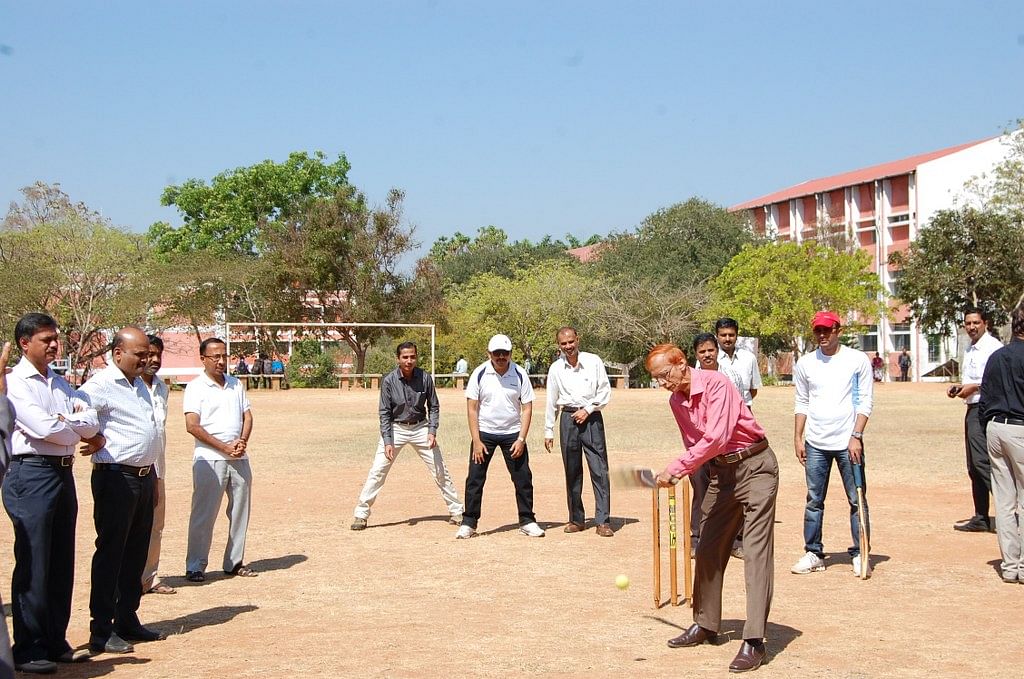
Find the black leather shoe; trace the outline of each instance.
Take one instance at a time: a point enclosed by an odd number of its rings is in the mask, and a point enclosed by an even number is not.
[[[149,642],[162,640],[166,639],[166,634],[140,625],[138,627],[127,629],[118,629],[118,635],[125,640],[141,642]]]
[[[89,650],[94,653],[128,653],[134,650],[133,646],[122,638],[117,633],[113,633],[106,639],[95,635],[90,637]]]
[[[990,528],[989,522],[985,517],[977,516],[964,523],[954,525],[954,530],[962,532],[989,532]]]
[[[717,633],[706,629],[695,623],[680,635],[667,641],[667,645],[671,648],[679,648],[696,646],[706,642],[713,643],[717,638]]]
[[[739,651],[729,667],[729,672],[738,673],[756,670],[764,661],[766,654],[766,650],[763,642],[759,644],[753,644],[744,640]]]
[[[56,662],[61,663],[79,663],[88,661],[90,658],[89,652],[84,649],[76,650],[72,649],[67,651],[59,656],[55,658]]]
[[[21,672],[36,674],[54,674],[57,670],[57,666],[55,662],[45,659],[39,659],[23,663],[15,663],[15,669]]]

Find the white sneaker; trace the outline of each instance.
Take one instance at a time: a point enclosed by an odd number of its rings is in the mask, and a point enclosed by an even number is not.
[[[535,522],[531,522],[520,527],[520,531],[521,533],[530,537],[545,537],[545,531]]]
[[[456,539],[468,539],[476,536],[477,532],[474,528],[466,524],[462,524],[456,534]]]
[[[852,568],[854,575],[859,577],[861,572],[861,555],[853,556]],[[870,558],[869,556],[867,566],[867,572],[869,576],[872,572],[872,568],[870,562]]]
[[[806,552],[804,556],[793,565],[791,572],[795,574],[805,574],[817,571],[824,571],[826,568],[824,561],[814,553],[810,552]]]

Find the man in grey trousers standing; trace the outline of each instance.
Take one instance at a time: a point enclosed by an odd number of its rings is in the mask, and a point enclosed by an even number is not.
[[[226,373],[228,359],[225,342],[218,338],[208,338],[200,344],[200,353],[205,372],[189,383],[185,390],[183,407],[187,430],[195,439],[193,466],[193,491],[186,562],[186,579],[191,582],[204,582],[214,526],[222,497],[226,492],[228,499],[229,533],[223,561],[225,575],[251,577],[258,574],[243,563],[247,527],[250,513],[252,476],[247,453],[247,446],[253,423],[250,405],[240,381]]]

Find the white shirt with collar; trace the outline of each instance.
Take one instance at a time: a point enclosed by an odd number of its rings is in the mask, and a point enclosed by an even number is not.
[[[152,465],[158,460],[159,438],[153,404],[147,386],[138,376],[131,383],[117,365],[112,363],[88,380],[81,389],[98,415],[100,430],[106,440],[106,445],[91,456],[94,463],[114,463],[140,467]]]
[[[158,377],[154,375],[152,386],[147,385],[153,405],[156,427],[157,425],[159,451],[157,459],[154,465],[154,472],[158,478],[164,478],[164,473],[166,466],[165,456],[166,446],[166,423],[168,412],[168,405],[169,391],[167,385]]]
[[[719,364],[717,371],[725,374],[742,395],[743,391],[743,382],[739,376],[729,365]],[[699,361],[698,360],[693,370],[704,370]]]
[[[988,359],[995,351],[1004,347],[1001,341],[986,331],[979,339],[965,350],[964,357],[964,364],[962,374],[962,384],[975,384],[980,385]],[[981,399],[980,389],[965,400],[965,404],[977,404]]]
[[[66,456],[75,454],[75,446],[83,438],[90,438],[100,430],[96,410],[87,403],[87,398],[73,388],[61,377],[48,368],[45,376],[38,371],[33,364],[23,357],[8,376],[8,397],[15,407],[15,429],[11,437],[12,455],[31,455]]]
[[[227,443],[238,439],[242,432],[244,413],[250,410],[250,405],[243,387],[238,379],[226,374],[223,387],[204,372],[189,382],[185,389],[183,407],[184,412],[198,414],[200,418],[200,425],[212,436],[218,440]],[[196,439],[194,447],[194,461],[204,460],[214,461],[248,459],[247,453],[239,457],[233,457],[216,450]]]
[[[751,406],[753,399],[751,391],[761,389],[763,385],[756,357],[753,353],[740,347],[735,347],[732,358],[723,350],[719,351],[718,360],[719,366],[728,366],[741,381],[737,386],[747,405]]]
[[[467,399],[479,401],[478,427],[481,432],[493,434],[514,434],[521,430],[521,405],[532,402],[535,397],[529,379],[518,365],[510,361],[509,366],[504,375],[499,375],[489,360],[476,368],[468,379],[465,394]]]
[[[548,368],[546,387],[547,391],[545,417],[545,439],[553,438],[556,412],[557,408],[568,408],[574,410],[581,408],[592,414],[603,409],[609,403],[611,391],[610,384],[603,361],[595,354],[580,351],[577,355],[577,365],[573,368],[563,355]]]

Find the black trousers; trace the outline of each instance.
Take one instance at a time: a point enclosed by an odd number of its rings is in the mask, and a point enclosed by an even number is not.
[[[610,515],[609,467],[602,414],[598,412],[592,413],[583,424],[578,424],[572,419],[573,411],[563,409],[559,423],[560,445],[565,473],[567,500],[569,521],[581,525],[585,524],[585,512],[582,497],[583,475],[583,456],[585,452],[595,499],[595,523],[599,525],[608,523]]]
[[[13,523],[15,563],[12,576],[13,653],[16,664],[45,659],[52,660],[71,649],[65,638],[70,617],[74,575],[74,548],[78,507],[76,489],[71,467],[62,467],[59,463],[35,457],[15,457],[3,484],[3,503]]]
[[[518,511],[518,519],[520,526],[536,521],[533,509],[533,492],[532,473],[529,467],[528,449],[524,443],[523,453],[519,458],[511,459],[511,448],[519,436],[519,432],[508,434],[492,434],[481,431],[480,435],[485,447],[485,454],[483,462],[477,463],[472,460],[472,443],[470,447],[470,460],[465,489],[465,498],[466,504],[462,523],[476,529],[481,513],[483,491],[486,480],[487,471],[496,449],[500,448],[509,474],[514,484]]]
[[[967,470],[971,483],[975,515],[987,518],[990,504],[989,499],[991,488],[991,464],[987,446],[985,430],[980,418],[980,409],[977,404],[967,405],[967,411],[965,415],[965,439]]]
[[[116,629],[130,630],[140,625],[137,612],[142,594],[142,576],[146,562],[153,520],[153,490],[155,477],[152,473],[141,477],[129,467],[118,470],[94,466],[91,479],[94,502],[94,521],[97,534],[96,549],[92,562],[90,608],[90,631],[93,636],[105,639]]]

